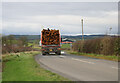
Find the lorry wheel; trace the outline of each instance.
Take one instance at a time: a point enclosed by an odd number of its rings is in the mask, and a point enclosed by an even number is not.
[[[49,52],[46,54],[49,55]]]
[[[42,53],[42,55],[47,55],[44,53]]]
[[[61,55],[61,52],[57,52],[57,55]]]

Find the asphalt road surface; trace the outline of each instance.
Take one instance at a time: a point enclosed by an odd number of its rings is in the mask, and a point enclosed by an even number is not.
[[[118,67],[118,63],[113,61],[103,60],[101,59],[91,58],[83,56],[79,56],[75,55],[67,54],[63,52],[62,55],[54,55],[56,54],[46,55],[44,56],[40,54],[40,55],[35,56],[35,60],[43,67],[55,73],[59,73],[58,74],[74,81],[118,81],[118,72],[119,68]]]

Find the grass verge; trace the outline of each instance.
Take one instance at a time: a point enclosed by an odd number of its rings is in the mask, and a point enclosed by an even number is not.
[[[41,47],[37,46],[32,47],[35,49],[41,50]]]
[[[120,61],[120,57],[113,55],[114,56],[110,55],[109,56],[107,55],[108,56],[98,54],[86,53],[82,53],[74,51],[66,50],[67,53],[72,54],[83,56],[88,56],[89,57],[102,59],[114,61]]]
[[[26,52],[14,53],[3,55],[3,67],[2,80],[5,81],[67,81],[69,80],[56,74],[44,69],[40,67],[40,65],[36,63],[34,59],[34,55],[36,55],[40,53],[41,52],[36,51],[32,51],[30,52]]]
[[[61,48],[70,48],[70,44],[62,44]]]

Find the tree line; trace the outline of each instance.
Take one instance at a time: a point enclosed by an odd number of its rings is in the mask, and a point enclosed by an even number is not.
[[[17,52],[28,51],[32,50],[32,48],[28,46],[28,39],[25,37],[20,37],[19,39],[15,39],[13,35],[8,35],[10,36],[2,36],[2,53],[6,53],[15,52],[16,53]]]

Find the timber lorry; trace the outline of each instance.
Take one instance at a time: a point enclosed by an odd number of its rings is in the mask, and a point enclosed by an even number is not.
[[[51,28],[51,31],[48,27],[48,29],[43,29],[41,32],[41,45],[42,51],[42,55],[44,55],[52,53],[57,53],[55,54],[60,55],[61,53],[61,47],[60,43],[61,43],[60,31],[58,30],[54,30],[56,29],[52,30]]]

